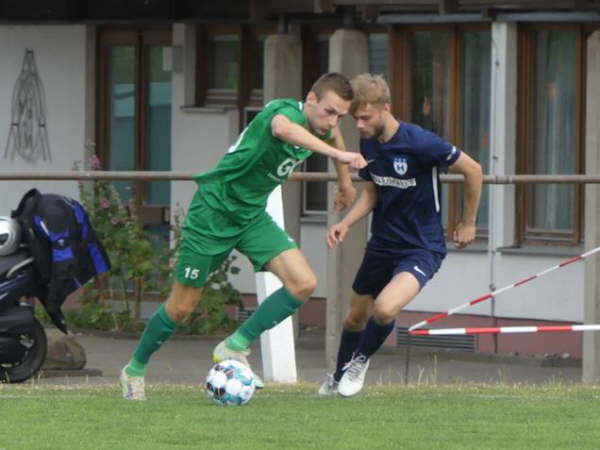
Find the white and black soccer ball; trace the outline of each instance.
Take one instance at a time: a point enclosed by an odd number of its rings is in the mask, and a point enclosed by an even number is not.
[[[255,391],[255,381],[253,373],[250,368],[238,361],[230,359],[216,364],[212,367],[207,376],[205,386],[207,395],[216,403],[220,405],[229,405],[238,406],[246,404],[252,397]]]

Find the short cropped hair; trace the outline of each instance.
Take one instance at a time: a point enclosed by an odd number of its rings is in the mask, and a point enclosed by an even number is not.
[[[312,86],[310,90],[315,93],[315,94],[319,102],[327,91],[332,91],[345,101],[353,101],[354,95],[351,84],[347,77],[340,73],[334,72],[329,72],[319,77]]]
[[[356,110],[369,104],[382,107],[387,103],[391,103],[391,96],[389,87],[386,81],[382,76],[368,73],[364,73],[358,75],[352,79],[351,83],[355,96],[349,112],[353,114]]]

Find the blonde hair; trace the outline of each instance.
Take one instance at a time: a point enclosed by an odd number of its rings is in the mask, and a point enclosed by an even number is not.
[[[352,79],[351,84],[354,91],[354,99],[350,109],[350,113],[354,113],[356,110],[369,104],[382,107],[387,103],[391,103],[391,96],[389,87],[385,79],[380,75],[366,73],[358,75]]]

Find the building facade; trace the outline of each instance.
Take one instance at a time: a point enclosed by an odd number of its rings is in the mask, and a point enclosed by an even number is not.
[[[593,79],[600,79],[595,58],[599,55],[600,1],[504,2],[471,1],[255,0],[208,2],[155,0],[103,1],[28,1],[0,3],[0,142],[5,142],[1,170],[64,170],[87,166],[89,157],[95,152],[107,170],[203,171],[212,168],[267,99],[280,96],[303,97],[317,76],[332,69],[352,76],[365,70],[385,75],[392,89],[394,113],[402,120],[418,123],[463,148],[490,174],[585,174],[597,169],[589,163],[599,149],[591,130],[600,129],[594,105],[599,103]],[[465,251],[451,249],[440,271],[397,323],[403,327],[540,271],[594,246],[586,221],[586,188],[575,184],[485,186],[478,219],[478,242]],[[301,320],[324,327],[327,300],[337,283],[340,298],[346,297],[368,232],[366,226],[357,230],[353,243],[337,263],[327,253],[324,238],[328,219],[328,186],[322,182],[290,183],[284,192],[287,225],[321,279],[314,299]],[[575,264],[497,298],[493,313],[497,324],[561,323],[584,322],[586,299],[586,265]],[[187,207],[195,188],[192,182],[117,182],[121,195],[140,204],[144,221],[154,234],[166,234],[171,217]],[[583,355],[581,334],[483,338],[474,343],[477,350]],[[461,186],[444,184],[444,222],[449,237],[460,216]],[[491,305],[487,301],[439,325],[490,324]],[[7,213],[33,183],[29,181],[4,181],[0,207]],[[251,296],[256,291],[251,266],[243,261],[241,274],[233,279],[237,288]],[[34,182],[42,190],[77,196],[76,182]],[[328,171],[328,161],[315,155],[305,163],[304,171]],[[349,118],[344,125],[348,147],[357,150],[358,142]]]

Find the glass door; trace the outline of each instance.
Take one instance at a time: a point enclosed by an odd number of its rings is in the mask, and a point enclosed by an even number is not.
[[[106,170],[123,171],[167,171],[171,169],[171,74],[167,56],[171,40],[170,30],[118,30],[108,29],[100,31],[99,42],[99,107],[98,153]],[[170,194],[170,181],[116,181],[115,184],[123,201],[135,203],[141,221],[155,237],[168,237]]]

